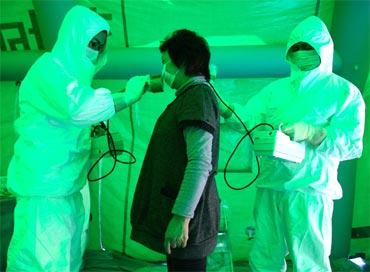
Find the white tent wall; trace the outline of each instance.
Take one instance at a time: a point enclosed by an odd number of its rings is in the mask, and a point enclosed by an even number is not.
[[[0,176],[5,176],[7,172],[7,168],[11,157],[13,153],[13,147],[16,137],[13,125],[15,119],[18,113],[17,110],[17,87],[15,81],[0,81],[0,121],[1,119],[0,128],[0,167]]]
[[[363,94],[366,105],[365,130],[363,145],[364,143],[364,148],[362,156],[358,161],[356,175],[355,197],[352,227],[355,228],[359,228],[365,230],[364,226],[369,226],[370,222],[370,207],[369,203],[370,193],[370,145],[370,72],[369,70]],[[360,237],[357,239],[351,239],[351,253],[361,252],[365,252],[368,257],[370,254],[370,237]]]
[[[359,87],[363,94],[368,93],[368,84],[366,87],[366,83],[369,73],[370,51],[370,1],[336,1],[333,15],[331,33],[337,53],[341,56],[342,64],[341,68],[337,73],[352,82]],[[352,160],[340,163],[338,171],[338,179],[341,184],[344,193],[342,199],[334,202],[332,256],[336,257],[348,255],[351,240],[341,239],[346,236],[348,237],[357,238],[352,240],[354,246],[358,243],[363,244],[366,251],[370,252],[369,231],[370,233],[369,223],[370,219],[369,194],[364,198],[359,198],[361,194],[357,196],[355,193],[359,186],[364,190],[368,189],[369,175],[358,175],[356,180],[356,165],[359,160]],[[362,169],[364,160],[366,161],[366,156],[361,163],[357,165],[357,173],[369,172],[366,167]],[[364,218],[359,220],[369,222],[364,225],[357,225],[358,220],[363,214]],[[363,206],[361,210],[365,213],[357,212],[359,205]],[[365,134],[365,140],[369,138],[368,128]],[[367,122],[369,117],[369,111],[367,107],[366,114]],[[365,155],[370,148],[364,145]],[[367,159],[368,167],[370,165]],[[353,31],[356,29],[360,31]],[[343,220],[347,218],[350,220]]]
[[[198,1],[194,0],[103,0],[1,0],[1,17],[2,23],[19,22],[23,24],[27,41],[15,45],[17,50],[39,49],[42,44],[46,49],[51,47],[57,35],[57,31],[50,28],[58,28],[64,13],[74,4],[81,4],[95,10],[108,21],[111,27],[111,34],[108,45],[113,48],[152,46],[156,47],[159,41],[174,30],[181,28],[189,28],[208,38],[211,46],[228,45],[226,46],[240,45],[285,44],[290,33],[296,24],[307,16],[316,14],[331,28],[334,1],[302,0],[298,1],[282,0],[257,1],[249,0],[219,0],[215,1],[205,0]],[[9,50],[8,38],[22,38],[14,26],[7,26],[2,28],[6,39],[4,47]],[[38,41],[37,35],[42,33],[42,42]],[[37,23],[33,20],[37,14]],[[25,43],[29,47],[25,49]]]
[[[155,65],[155,48],[160,40],[173,30],[184,27],[195,30],[207,38],[215,53],[220,72],[216,82],[220,90],[228,100],[242,104],[246,102],[249,97],[271,81],[274,74],[260,74],[260,78],[249,78],[243,63],[231,62],[238,58],[229,58],[228,66],[221,66],[226,62],[219,46],[240,46],[279,46],[283,47],[292,28],[305,17],[317,13],[331,29],[334,6],[334,1],[316,1],[312,0],[292,1],[154,1],[147,0],[109,1],[66,1],[58,1],[65,6],[75,3],[80,3],[95,9],[109,20],[112,33],[110,37],[109,46],[117,56],[126,50],[137,48],[151,50],[150,59],[151,66],[143,66],[141,72],[139,65],[131,70],[127,66],[120,71],[119,62],[126,66],[124,57],[107,65],[112,67],[99,75],[100,79],[94,81],[94,86],[105,86],[116,92],[124,87],[127,76],[138,73],[160,73],[160,59]],[[134,139],[134,151],[137,161],[130,169],[128,165],[119,165],[113,174],[102,182],[102,237],[104,246],[146,260],[161,260],[163,256],[150,251],[129,239],[130,230],[129,217],[132,198],[140,168],[146,148],[155,120],[171,99],[171,94],[146,94],[131,110],[135,133],[133,139],[130,127],[130,110],[124,110],[112,119],[112,130],[119,132],[123,138],[125,148],[130,149]],[[32,11],[41,3],[51,6],[53,1],[40,1],[2,0],[0,3],[2,40],[1,45],[0,119],[1,129],[0,157],[1,163],[0,174],[5,177],[8,164],[13,152],[13,145],[16,137],[12,126],[16,113],[16,88],[15,81],[22,78],[36,56],[40,54],[41,45],[50,48],[56,35],[56,30],[47,36],[41,35],[43,43],[29,29],[36,29]],[[253,240],[249,241],[244,229],[249,225],[253,225],[252,212],[255,190],[254,186],[240,192],[227,189],[221,171],[217,177],[217,184],[223,203],[228,206],[229,232],[232,253],[234,260],[246,260]],[[367,111],[367,125],[365,137],[365,152],[357,167],[357,175],[353,226],[358,227],[370,226],[369,205],[369,121],[369,111]],[[90,183],[92,212],[92,219],[89,234],[89,248],[99,249],[98,192],[98,183]],[[222,127],[220,170],[229,152],[230,142],[236,142],[236,135]],[[351,253],[362,252],[370,254],[369,238],[352,240]],[[252,173],[246,171],[239,173],[231,173],[227,176],[235,186],[244,184],[253,177]],[[238,169],[250,166],[251,162],[247,152],[238,154],[231,166]],[[276,77],[285,75],[289,71],[282,64]],[[108,171],[112,162],[106,158],[103,167],[103,172]],[[18,22],[23,26],[25,33],[20,32],[20,29],[9,24]],[[279,63],[283,61],[275,55],[270,61]],[[16,77],[5,77],[11,71],[15,71]],[[232,79],[232,73],[237,74],[242,78]],[[136,57],[137,62],[144,62],[149,59],[140,59]],[[134,65],[136,59],[132,57],[129,63]],[[367,104],[369,107],[369,95],[366,95]],[[47,27],[54,25],[58,22],[53,21]],[[45,24],[39,23],[41,31]],[[244,161],[248,165],[237,165]],[[123,75],[122,80],[116,80]],[[119,74],[111,77],[112,73]]]

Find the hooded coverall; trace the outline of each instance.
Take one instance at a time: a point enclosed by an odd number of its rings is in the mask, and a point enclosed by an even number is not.
[[[360,91],[353,84],[332,72],[333,54],[333,43],[327,28],[319,18],[311,16],[300,23],[292,32],[287,45],[287,60],[289,61],[288,53],[291,46],[299,42],[305,42],[312,46],[322,60],[319,66],[309,71],[302,71],[291,62],[291,76],[274,81],[249,101],[244,110],[249,116],[244,118],[255,124],[262,122],[271,123],[276,128],[281,124],[292,124],[301,122],[326,131],[326,138],[318,145],[311,144],[307,141],[302,141],[306,150],[305,158],[301,163],[297,163],[264,157],[261,158],[261,175],[258,181],[254,211],[256,234],[249,259],[253,271],[286,271],[285,256],[289,253],[292,259],[294,271],[331,271],[329,259],[331,247],[333,200],[342,198],[342,190],[337,178],[337,170],[340,161],[361,157],[365,107]]]
[[[66,14],[59,31],[57,40],[51,52],[43,54],[32,66],[21,84],[19,93],[20,116],[14,124],[19,137],[14,146],[14,155],[8,168],[8,189],[18,198],[14,214],[14,231],[8,251],[7,271],[78,271],[81,265],[84,246],[84,237],[85,211],[80,190],[85,184],[91,145],[90,125],[111,118],[115,111],[113,99],[109,90],[103,88],[95,89],[90,87],[94,74],[105,64],[106,58],[104,52],[100,54],[97,63],[93,64],[85,52],[90,40],[101,31],[109,31],[109,25],[104,19],[87,8],[80,6],[75,6]]]

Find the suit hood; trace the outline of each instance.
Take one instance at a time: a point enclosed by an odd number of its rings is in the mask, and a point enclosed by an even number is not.
[[[290,36],[287,45],[286,54],[286,58],[288,61],[288,52],[291,47],[295,44],[299,42],[305,42],[311,45],[315,50],[320,57],[321,62],[318,68],[320,72],[328,73],[332,73],[333,62],[334,48],[332,39],[328,30],[322,20],[315,16],[310,16],[297,25],[292,32]]]
[[[65,16],[58,33],[58,38],[52,50],[52,54],[63,67],[68,72],[73,76],[86,83],[91,82],[93,76],[106,62],[106,55],[104,51],[100,56],[96,65],[94,65],[87,57],[86,50],[90,40],[97,34],[102,31],[106,31],[109,32],[109,25],[103,18],[96,13],[85,7],[77,5],[70,9]]]

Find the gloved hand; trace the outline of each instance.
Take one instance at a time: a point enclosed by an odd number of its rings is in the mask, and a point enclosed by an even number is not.
[[[150,79],[149,75],[144,75],[146,76],[135,76],[129,79],[126,85],[125,92],[125,101],[128,106],[134,103],[139,100],[144,93],[146,88],[147,84],[149,84]]]
[[[214,64],[209,64],[210,78],[213,82],[216,79],[218,70],[217,66]]]
[[[235,107],[229,103],[223,98],[218,90],[217,85],[214,80],[216,79],[218,70],[217,66],[215,64],[211,64],[209,65],[210,75],[210,82],[219,96],[220,96],[224,103],[222,103],[220,99],[217,97],[218,108],[219,108],[221,116],[226,119],[231,117],[232,115],[232,111],[226,106],[227,104],[232,110]]]
[[[234,110],[234,105],[231,104],[226,102],[224,101],[226,100],[222,100],[226,103],[227,103],[228,107],[218,99],[218,106],[220,111],[220,115],[224,118],[227,119],[231,117],[233,113],[232,112],[230,109]]]
[[[315,127],[311,125],[304,122],[298,122],[290,125],[284,126],[283,125],[282,131],[289,136],[295,141],[302,141],[306,140],[307,141],[313,145],[318,145],[325,139],[326,135],[326,130],[325,128]]]

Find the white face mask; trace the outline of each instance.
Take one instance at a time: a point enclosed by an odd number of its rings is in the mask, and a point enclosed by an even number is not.
[[[291,55],[291,62],[295,64],[301,71],[307,71],[312,70],[320,65],[321,62],[320,57],[316,52],[315,50],[298,50],[300,51],[293,52]]]
[[[175,74],[172,74],[166,71],[166,67],[167,63],[165,64],[164,64],[162,69],[161,78],[164,92],[165,91],[174,90],[173,88],[173,84],[175,80],[176,76],[178,72],[177,70]]]
[[[89,60],[94,64],[96,64],[98,57],[100,52],[96,50],[94,50],[89,47],[87,47],[86,51],[86,55]]]

